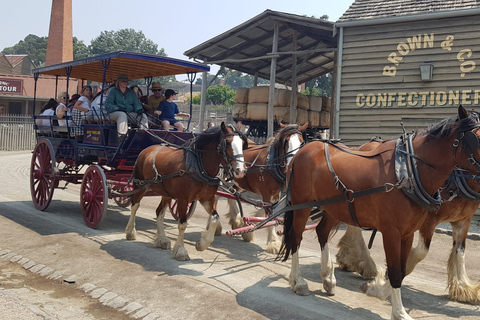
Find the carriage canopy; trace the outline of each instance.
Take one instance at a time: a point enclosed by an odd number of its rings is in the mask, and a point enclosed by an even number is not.
[[[127,74],[130,79],[139,79],[153,77],[166,76],[199,72],[207,72],[211,69],[209,66],[173,58],[149,54],[121,51],[110,53],[53,65],[37,68],[33,70],[34,74],[39,74],[57,76],[67,76],[74,78],[102,82],[104,79],[104,73],[105,69],[105,82],[110,82],[116,79],[119,74]]]

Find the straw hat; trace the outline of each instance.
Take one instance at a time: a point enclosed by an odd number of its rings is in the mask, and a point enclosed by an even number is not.
[[[151,90],[161,90],[163,89],[160,83],[158,82],[153,82],[151,88]]]

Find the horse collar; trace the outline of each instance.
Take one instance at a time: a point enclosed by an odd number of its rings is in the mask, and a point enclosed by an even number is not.
[[[417,157],[415,157],[413,147],[413,135],[405,134],[397,140],[395,151],[395,171],[397,179],[401,185],[402,191],[412,200],[416,203],[429,211],[438,211],[442,202],[442,198],[438,189],[433,198],[430,194],[429,195],[423,187],[420,180],[416,161]]]

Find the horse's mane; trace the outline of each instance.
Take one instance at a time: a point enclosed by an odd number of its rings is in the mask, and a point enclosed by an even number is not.
[[[219,143],[222,132],[220,126],[215,126],[209,128],[196,137],[190,140],[185,143],[185,147],[197,149],[203,149],[207,145],[213,143]],[[237,130],[234,126],[228,125],[234,132],[238,133],[244,142],[244,149],[248,148],[248,140],[246,136],[242,132]]]
[[[282,142],[288,137],[294,134],[299,131],[299,125],[297,124],[290,124],[283,128],[278,131],[272,141],[272,138],[267,141],[267,144],[272,144],[273,149],[278,147],[283,148]]]
[[[218,126],[213,126],[215,127],[211,127],[204,131],[199,135],[192,139],[191,139],[185,143],[185,147],[187,147],[197,149],[202,149],[207,145],[213,143],[213,142],[218,143],[220,138],[221,133],[221,128]]]
[[[458,115],[447,118],[433,125],[426,129],[422,130],[417,133],[420,135],[426,135],[426,140],[432,140],[441,139],[449,136],[455,133],[465,132],[473,129],[477,126],[480,119],[479,113],[473,110],[469,112],[469,116],[463,119],[459,119]]]

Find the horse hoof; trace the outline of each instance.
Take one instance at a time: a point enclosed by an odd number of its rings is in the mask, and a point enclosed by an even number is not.
[[[189,261],[190,259],[188,253],[185,248],[176,248],[172,253],[172,258],[176,259],[178,261]]]
[[[127,233],[126,235],[126,239],[129,240],[136,240],[136,233]]]
[[[306,296],[310,295],[310,290],[305,286],[296,286],[293,290],[296,294],[302,296]]]
[[[327,294],[327,295],[332,296],[336,295],[335,294],[335,285],[334,285],[331,283],[324,281],[323,283],[323,287]]]
[[[248,233],[244,233],[243,232],[242,237],[245,242],[252,242],[254,238],[254,233],[252,232],[246,232]]]
[[[201,241],[198,241],[195,245],[196,250],[198,251],[202,251],[207,250],[205,249],[209,247],[207,246],[209,245],[205,246],[203,241],[199,240]]]
[[[273,241],[269,243],[267,243],[267,247],[266,252],[269,253],[274,254],[278,254],[281,246],[279,242]]]
[[[154,245],[155,247],[168,250],[169,249],[171,248],[171,242],[169,241],[157,241],[159,242],[155,242]]]

